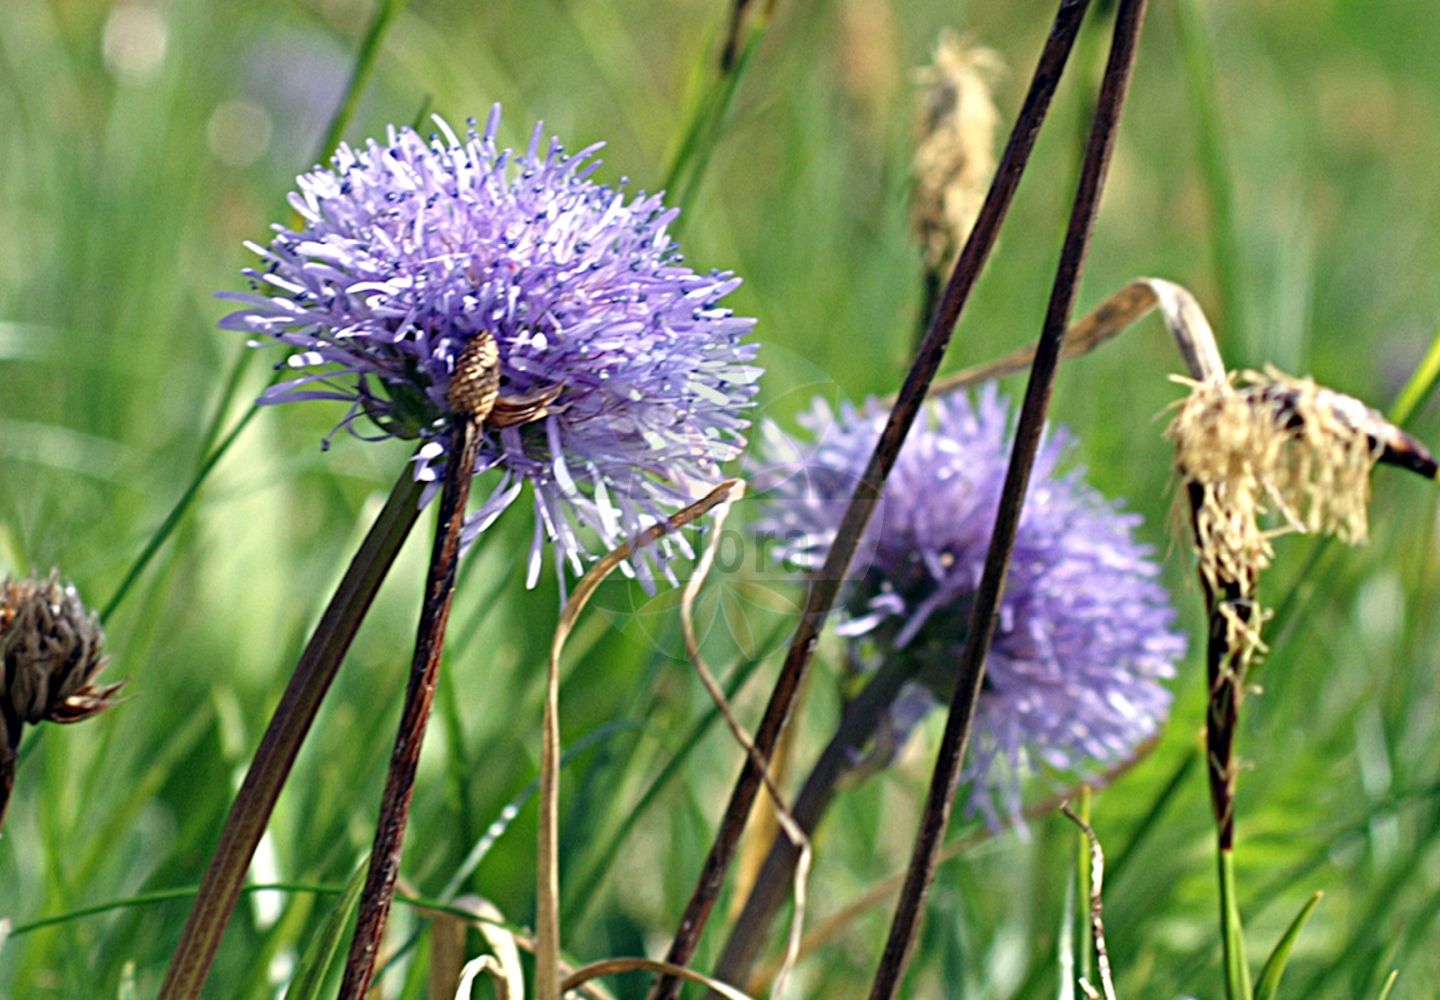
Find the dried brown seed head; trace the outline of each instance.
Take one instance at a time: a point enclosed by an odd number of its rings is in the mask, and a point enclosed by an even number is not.
[[[499,395],[500,373],[499,352],[493,337],[488,332],[482,331],[474,336],[462,351],[456,361],[447,395],[452,411],[481,422],[488,417]]]
[[[73,585],[63,584],[56,569],[46,578],[7,579],[0,586],[0,711],[14,728],[7,736],[18,743],[20,725],[43,722],[72,723],[86,719],[112,706],[121,684],[95,685],[91,682],[108,662],[103,653],[104,635],[97,616],[85,607]]]
[[[1358,400],[1270,368],[1263,373],[1249,372],[1223,380],[1188,382],[1192,389],[1166,433],[1176,448],[1176,471],[1191,493],[1193,522],[1202,575],[1213,592],[1238,584],[1244,596],[1252,596],[1255,582],[1274,556],[1270,538],[1290,531],[1328,533],[1351,545],[1366,540],[1370,472],[1382,456],[1409,439]]]
[[[915,177],[912,198],[912,225],[923,249],[927,269],[935,273],[947,267],[962,246],[977,217],[996,165],[995,144],[999,115],[992,96],[992,82],[1004,67],[999,55],[946,28],[939,38],[931,65],[915,70],[913,77],[920,87],[913,168]]]

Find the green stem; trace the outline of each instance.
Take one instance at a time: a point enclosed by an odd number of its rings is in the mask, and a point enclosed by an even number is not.
[[[100,612],[101,621],[108,621],[128,594],[139,577],[189,509],[204,482],[258,411],[253,405],[236,425],[201,463],[184,492],[146,544],[113,595]]]
[[[353,118],[370,79],[385,35],[391,23],[408,6],[408,0],[384,0],[379,6],[359,50],[346,90],[320,144],[317,159],[321,158],[337,146],[345,130]]]
[[[1242,924],[1238,906],[1233,850],[1221,850],[1217,852],[1220,897],[1221,936],[1227,1000],[1252,1000],[1252,987],[1245,952]]]
[[[126,909],[145,907],[167,902],[195,898],[198,892],[195,885],[154,890],[92,904],[62,913],[18,924],[8,933],[11,939],[50,927],[59,926],[82,919]],[[518,932],[523,929],[475,915],[473,909],[433,898],[399,894],[394,897],[397,903],[423,910],[429,915],[444,915],[466,920],[490,923]],[[286,882],[253,883],[242,887],[239,892],[244,895],[263,892],[275,892],[324,896],[339,896],[345,891],[346,885]]]
[[[1089,981],[1093,980],[1093,958],[1095,942],[1090,915],[1090,908],[1092,896],[1092,882],[1091,846],[1083,826],[1078,830],[1077,851],[1078,894],[1076,914],[1080,927],[1077,969],[1079,977]],[[1090,822],[1093,792],[1087,784],[1082,791],[1077,815],[1085,824]]]
[[[199,996],[222,935],[240,893],[245,874],[303,740],[363,618],[418,515],[420,485],[411,478],[408,464],[342,579],[302,655],[258,749],[225,822],[218,845],[189,916],[159,995],[160,1000],[193,1000]]]
[[[632,807],[625,810],[617,828],[594,855],[595,860],[587,866],[583,875],[573,881],[577,888],[570,894],[567,918],[569,923],[582,924],[587,922],[592,907],[601,897],[601,887],[606,877],[614,874],[614,862],[626,844],[633,829],[660,799],[661,795],[683,771],[685,765],[704,737],[721,717],[719,711],[713,706],[694,722],[691,728]],[[732,701],[761,664],[758,658],[741,665],[727,682],[725,691],[726,701]]]
[[[691,105],[690,115],[674,154],[666,168],[661,187],[672,195],[674,204],[691,204],[722,131],[722,127],[739,85],[763,39],[769,23],[769,9],[748,19],[742,29],[743,41],[739,42],[734,58],[726,61],[718,75],[712,78],[704,90]],[[737,40],[733,34],[727,42],[727,52]]]

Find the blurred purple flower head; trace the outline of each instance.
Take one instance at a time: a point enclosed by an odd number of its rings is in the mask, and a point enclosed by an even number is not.
[[[1172,698],[1160,679],[1171,677],[1186,647],[1150,549],[1133,537],[1141,518],[1106,500],[1084,481],[1082,470],[1056,471],[1067,445],[1064,433],[1054,433],[1041,448],[1023,512],[963,776],[970,784],[969,810],[997,825],[1002,814],[1019,824],[1022,777],[1040,767],[1066,775],[1089,775],[1121,761],[1162,725]],[[892,708],[889,724],[903,733],[949,696],[968,629],[973,595],[978,588],[1008,461],[1012,434],[1007,404],[990,385],[974,401],[955,393],[932,404],[903,447],[842,594],[843,618],[838,631],[849,639],[852,662],[871,670],[883,659],[902,655],[913,663],[914,679]],[[823,564],[847,493],[860,478],[888,414],[873,400],[861,411],[846,403],[837,414],[821,399],[800,420],[810,437],[794,439],[766,421],[757,484],[770,490],[760,529],[789,563],[809,571]]]
[[[467,522],[467,543],[492,523],[530,482],[535,496],[536,526],[527,574],[531,586],[539,574],[544,540],[551,540],[563,582],[565,563],[578,574],[599,542],[604,551],[697,495],[744,446],[747,408],[757,392],[756,345],[744,341],[755,320],[735,316],[720,303],[741,281],[727,272],[696,273],[686,265],[666,229],[678,213],[656,196],[593,183],[597,144],[570,155],[555,141],[544,147],[539,124],[523,154],[497,149],[498,105],[481,133],[473,123],[464,141],[437,117],[440,134],[425,141],[410,129],[391,129],[385,142],[338,149],[329,166],[301,176],[290,202],[302,220],[298,231],[277,225],[269,247],[250,245],[265,263],[249,272],[253,292],[225,295],[243,304],[220,324],[295,348],[283,365],[298,374],[265,392],[261,403],[334,398],[350,404],[336,431],[365,418],[385,437],[420,438],[414,473],[434,495],[447,459],[447,393],[455,358],[481,330],[493,335],[501,356],[501,394],[512,397],[559,390],[545,417],[526,426],[487,430],[476,474],[496,470],[496,484]],[[634,568],[648,582],[653,567],[638,559]]]

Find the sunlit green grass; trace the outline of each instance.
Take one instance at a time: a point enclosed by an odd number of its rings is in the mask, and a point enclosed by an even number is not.
[[[359,0],[135,7],[19,0],[0,36],[0,569],[61,568],[96,606],[109,597],[197,468],[242,338],[214,327],[251,256],[241,245],[283,218],[292,176],[312,162],[373,13]],[[1079,304],[1085,309],[1139,273],[1176,279],[1201,295],[1234,367],[1274,362],[1386,407],[1422,357],[1440,318],[1440,195],[1432,176],[1440,151],[1440,9],[1413,4],[1187,2],[1196,17],[1182,36],[1173,3],[1154,3]],[[30,731],[0,855],[0,915],[20,924],[199,880],[236,784],[314,619],[408,454],[401,443],[318,445],[339,414],[316,405],[260,412],[108,625],[113,676],[129,678],[127,704],[81,727]],[[1302,588],[1246,707],[1238,835],[1241,894],[1255,967],[1314,889],[1327,892],[1292,961],[1287,996],[1375,996],[1391,968],[1402,972],[1393,997],[1428,997],[1440,975],[1440,756],[1433,486],[1381,469],[1368,547],[1331,550],[1305,580],[1311,540],[1286,539],[1264,589],[1271,604]],[[1052,12],[1049,2],[894,4],[891,35],[849,27],[865,0],[781,5],[685,208],[681,231],[689,261],[743,274],[735,308],[761,319],[764,414],[787,420],[816,391],[851,398],[895,390],[915,323],[919,262],[904,221],[911,66],[922,61],[942,24],[972,27],[1012,65],[998,97],[1010,120]],[[562,855],[567,950],[586,959],[664,950],[742,757],[720,726],[710,726],[604,869],[606,845],[709,708],[680,651],[673,604],[609,584],[568,647],[562,705],[566,743],[601,734],[564,772]],[[504,103],[506,138],[519,144],[537,117],[572,147],[605,138],[603,178],[659,185],[724,22],[724,6],[694,2],[415,3],[394,22],[346,138],[357,141],[430,105],[454,121]],[[1171,724],[1156,752],[1093,802],[1094,823],[1117,867],[1107,887],[1107,927],[1122,997],[1219,996],[1210,810],[1198,767],[1137,843],[1136,833],[1159,792],[1195,750],[1203,709],[1198,590],[1169,528],[1170,461],[1159,433],[1178,361],[1153,319],[1061,372],[1055,404],[1096,484],[1143,513],[1193,637]],[[517,504],[471,553],[456,603],[439,708],[421,771],[404,871],[414,895],[435,898],[489,824],[536,776],[543,669],[558,602],[553,577],[522,589],[529,514]],[[418,612],[426,539],[415,537],[382,591],[279,804],[260,880],[341,887],[369,843]],[[942,867],[909,989],[912,996],[1058,996],[1055,946],[1076,848],[1071,826],[1043,817]],[[1083,138],[1083,111],[1105,50],[1097,20],[1064,86],[1004,235],[950,351],[954,368],[1009,350],[1037,335]],[[0,994],[17,997],[114,997],[131,961],[138,996],[154,995],[188,907],[174,898],[53,924],[0,946]],[[812,922],[905,865],[935,742],[930,732],[893,771],[844,794],[818,837]],[[249,898],[226,936],[208,996],[267,997],[322,925],[334,897],[287,891]],[[521,925],[533,918],[534,804],[522,811],[464,884]],[[862,995],[890,915],[882,905],[798,973],[796,996]],[[800,754],[818,749],[836,716],[839,663],[824,646],[800,728]],[[384,979],[388,995],[425,996],[424,941]],[[221,425],[231,426],[264,383],[273,352],[251,365]],[[776,663],[771,655],[737,697],[753,721]],[[1426,407],[1410,423],[1420,437],[1440,441],[1440,420]],[[721,629],[710,658],[728,670],[740,657]],[[256,108],[270,124],[267,144],[242,126]],[[426,925],[400,906],[397,937]],[[1217,184],[1229,185],[1230,215],[1216,218]]]

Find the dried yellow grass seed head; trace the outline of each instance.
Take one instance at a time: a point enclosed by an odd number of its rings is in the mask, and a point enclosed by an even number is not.
[[[977,217],[996,164],[995,142],[999,116],[992,94],[992,82],[1004,68],[999,55],[948,29],[941,32],[931,65],[914,70],[913,78],[920,88],[913,167],[912,226],[922,246],[927,269],[935,272],[947,267],[965,241]]]
[[[1382,453],[1380,430],[1390,425],[1359,401],[1267,367],[1265,373],[1247,372],[1227,379],[1187,382],[1191,389],[1166,433],[1176,448],[1176,472],[1195,498],[1192,512],[1202,575],[1213,590],[1237,583],[1247,595],[1273,556],[1270,537],[1292,531],[1329,533],[1352,545],[1366,540],[1370,473]]]

